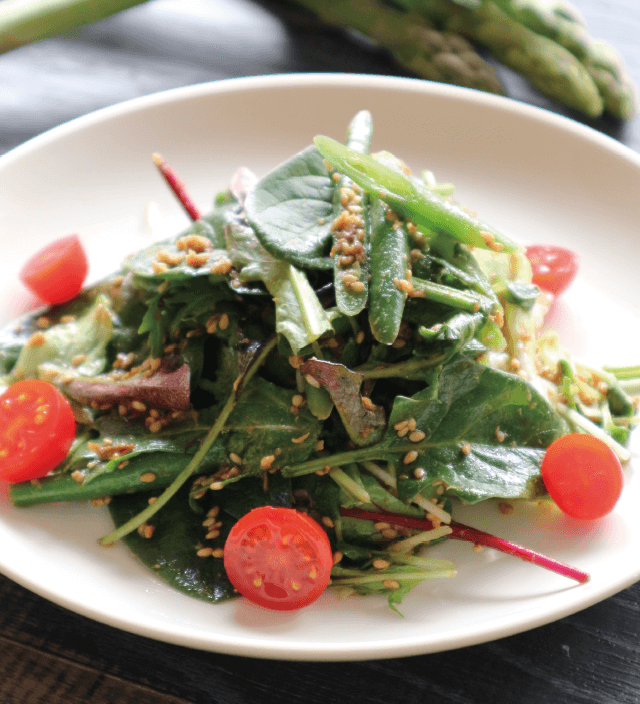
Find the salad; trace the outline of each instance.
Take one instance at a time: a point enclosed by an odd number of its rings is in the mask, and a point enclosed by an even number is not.
[[[622,489],[627,439],[638,418],[633,396],[640,368],[599,370],[574,361],[555,332],[541,332],[547,308],[575,273],[576,259],[556,248],[526,249],[456,202],[454,186],[438,182],[431,171],[415,175],[397,155],[371,152],[372,117],[364,110],[352,119],[344,145],[323,136],[260,179],[241,167],[207,213],[201,214],[170,167],[158,155],[153,157],[193,221],[188,230],[130,255],[110,278],[81,291],[76,273],[85,264],[74,240],[27,264],[24,278],[53,303],[6,328],[0,335],[0,371],[6,391],[0,397],[0,476],[10,481],[9,497],[17,508],[58,501],[87,501],[110,512],[116,528],[100,540],[105,547],[121,539],[142,562],[177,589],[213,603],[241,594],[268,608],[293,609],[313,602],[329,585],[337,596],[381,594],[395,607],[420,581],[456,576],[453,562],[429,557],[428,546],[452,538],[497,548],[584,582],[584,572],[454,521],[457,504],[490,501],[507,514],[515,501],[554,501],[568,516],[593,521],[613,509]]]

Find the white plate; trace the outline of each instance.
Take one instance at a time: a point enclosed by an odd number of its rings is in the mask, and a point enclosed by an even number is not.
[[[361,108],[371,109],[376,124],[375,149],[390,149],[416,169],[431,168],[440,179],[456,183],[459,199],[499,228],[524,242],[554,242],[577,249],[583,257],[580,278],[554,309],[552,318],[571,350],[596,364],[640,363],[640,306],[638,292],[640,157],[612,140],[569,120],[509,100],[459,88],[406,79],[318,74],[278,76],[232,80],[169,91],[96,112],[39,136],[0,159],[0,236],[4,254],[0,261],[0,295],[4,323],[33,303],[16,279],[17,267],[27,256],[52,239],[73,232],[80,233],[90,254],[92,279],[116,267],[124,254],[149,241],[146,216],[148,203],[156,203],[168,232],[186,227],[187,220],[156,173],[150,155],[158,150],[174,165],[203,209],[210,205],[213,193],[226,187],[235,168],[244,164],[260,174],[308,144],[317,132],[342,139],[350,117]],[[438,547],[438,553],[454,558],[460,571],[456,579],[423,584],[405,599],[402,618],[392,612],[382,597],[339,601],[328,591],[314,606],[295,614],[273,614],[239,600],[214,607],[174,592],[139,565],[121,545],[106,551],[95,543],[111,526],[107,515],[84,504],[14,509],[5,500],[0,503],[0,570],[29,589],[76,612],[135,633],[196,648],[250,656],[306,660],[346,660],[411,655],[461,647],[513,634],[558,619],[602,600],[640,579],[640,484],[629,469],[626,491],[614,514],[596,525],[580,526],[554,513],[540,514],[521,507],[511,516],[502,516],[494,505],[466,510],[458,519],[517,541],[590,572],[592,580],[583,586],[501,554],[474,552],[469,544],[452,541]],[[635,438],[633,463],[637,464],[640,437]]]

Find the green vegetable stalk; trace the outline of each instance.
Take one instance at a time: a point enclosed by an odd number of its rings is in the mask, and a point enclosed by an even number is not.
[[[406,13],[377,0],[295,0],[299,4],[314,12],[324,22],[362,33],[390,51],[396,61],[403,67],[429,80],[450,83],[500,94],[504,91],[494,68],[477,53],[470,43],[457,33],[437,30],[427,17],[414,13]]]
[[[36,41],[57,36],[74,29],[108,17],[128,8],[141,4],[142,0],[3,0],[0,4],[0,52],[5,52]]]
[[[488,49],[494,58],[520,73],[536,88],[556,101],[592,117],[600,116],[605,110],[618,118],[632,119],[637,111],[636,91],[617,52],[604,42],[592,39],[585,26],[577,20],[575,12],[555,11],[538,0],[425,0],[396,0],[406,11],[419,13],[441,30],[457,33]]]

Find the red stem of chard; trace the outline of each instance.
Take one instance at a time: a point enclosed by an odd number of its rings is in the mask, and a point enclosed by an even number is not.
[[[589,574],[562,562],[488,533],[459,523],[451,522],[449,525],[453,532],[447,537],[489,547],[532,563],[558,574],[575,580],[580,583],[584,583],[589,580]],[[430,530],[434,527],[429,520],[409,517],[399,514],[382,511],[378,512],[352,508],[341,508],[339,513],[343,516],[375,521],[382,521],[404,526],[418,530]]]
[[[200,218],[201,214],[199,210],[188,193],[185,185],[170,165],[158,154],[155,153],[152,156],[153,160],[161,174],[176,196],[190,218],[194,221]]]

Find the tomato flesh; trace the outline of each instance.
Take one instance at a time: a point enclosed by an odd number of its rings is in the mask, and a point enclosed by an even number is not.
[[[254,509],[240,519],[232,528],[226,541],[224,551],[224,564],[229,579],[240,594],[255,604],[274,610],[294,610],[306,606],[316,600],[324,591],[328,585],[333,562],[330,542],[326,533],[320,525],[306,514],[287,508],[265,506]]]
[[[574,433],[562,437],[552,443],[546,451],[541,468],[543,480],[552,499],[564,513],[574,518],[585,520],[593,520],[603,517],[612,511],[621,495],[624,479],[621,464],[614,452],[601,440],[588,434]]]
[[[75,419],[69,403],[62,393],[54,386],[41,380],[24,380],[14,384],[0,395],[0,479],[11,482],[18,482],[42,477],[61,463],[67,455],[75,436]]]
[[[560,246],[545,244],[537,244],[526,247],[526,254],[531,264],[533,276],[532,282],[545,291],[557,295],[561,294],[572,282],[577,274],[579,263],[579,257],[574,251]]]
[[[20,272],[20,278],[31,291],[48,304],[59,304],[72,299],[80,292],[88,271],[88,261],[83,247],[76,234],[59,239],[51,243],[31,257],[23,266]]]

